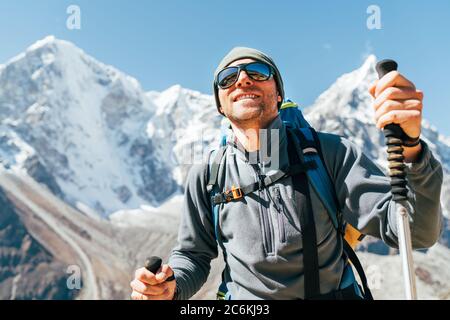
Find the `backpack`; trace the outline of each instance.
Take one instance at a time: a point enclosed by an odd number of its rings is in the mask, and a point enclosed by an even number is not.
[[[342,237],[346,265],[339,289],[328,294],[320,294],[320,289],[314,221],[312,216],[303,219],[305,222],[312,219],[312,224],[305,228],[305,237],[309,237],[304,241],[305,299],[373,299],[361,264],[354,250],[364,235],[343,220],[343,216],[339,210],[339,206],[334,186],[325,165],[322,154],[319,139],[316,132],[304,118],[297,104],[288,100],[282,104],[279,113],[280,117],[286,127],[288,138],[288,145],[294,144],[295,148],[288,147],[288,150],[296,150],[289,153],[290,166],[288,172],[293,178],[294,189],[301,188],[305,189],[305,186],[300,186],[295,177],[303,173],[318,195],[328,214],[334,227]],[[264,176],[259,183],[238,187],[233,186],[231,190],[220,192],[217,182],[220,164],[227,147],[226,134],[222,125],[222,136],[219,148],[211,152],[209,156],[209,164],[206,172],[207,190],[211,200],[215,237],[223,252],[225,263],[225,268],[222,273],[222,280],[217,293],[217,300],[231,299],[226,284],[226,277],[228,270],[226,251],[221,240],[219,226],[219,204],[239,200],[248,194],[266,187],[285,177],[287,173],[280,170],[271,176]],[[356,268],[364,290],[358,285],[352,269],[351,264]],[[303,163],[297,154],[302,150]],[[309,190],[304,190],[309,198]],[[312,230],[308,236],[306,230]],[[312,209],[307,211],[312,215]]]

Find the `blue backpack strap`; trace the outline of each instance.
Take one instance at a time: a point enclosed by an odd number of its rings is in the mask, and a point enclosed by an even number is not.
[[[215,204],[212,200],[217,193],[219,192],[218,187],[218,176],[221,163],[226,151],[227,146],[226,143],[226,137],[222,136],[221,142],[221,146],[218,150],[213,150],[209,155],[207,175],[207,190],[211,200],[211,205],[212,219],[214,224],[214,228],[215,236],[217,242],[221,248],[224,256],[225,263],[225,267],[222,273],[222,282],[218,288],[217,297],[218,300],[227,300],[232,299],[228,291],[226,277],[228,270],[227,258],[226,251],[221,239],[219,227],[219,216],[220,212],[219,208],[220,204]]]
[[[315,131],[305,119],[297,104],[288,99],[281,107],[279,114],[285,125],[295,133],[297,137],[297,141],[300,146],[299,150],[303,150],[303,158],[307,161],[312,161],[316,164],[314,169],[308,170],[307,172],[309,179],[321,201],[324,205],[329,215],[334,227],[337,229],[339,228],[337,201],[335,194],[335,189],[321,158],[319,141],[318,140]]]
[[[309,181],[313,187],[328,213],[334,227],[341,232],[338,217],[338,208],[336,203],[334,186],[331,180],[320,156],[319,149],[314,138],[313,131],[311,127],[306,128],[292,129],[297,138],[297,142],[300,146],[299,150],[303,150],[303,155],[304,161],[311,161],[315,163],[315,166],[311,169],[307,171]]]
[[[208,165],[208,177],[207,190],[211,200],[213,218],[215,234],[216,239],[220,245],[222,245],[220,240],[219,221],[219,205],[215,205],[212,200],[218,192],[218,177],[220,166],[222,159],[225,154],[226,150],[226,144],[218,149],[211,152],[209,156]]]
[[[310,125],[305,119],[297,104],[288,99],[282,104],[282,105],[279,112],[279,115],[282,121],[286,123],[289,123],[290,126],[297,129],[311,127]]]

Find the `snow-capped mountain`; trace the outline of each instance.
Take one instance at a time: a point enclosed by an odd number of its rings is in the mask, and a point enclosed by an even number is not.
[[[106,216],[116,211],[137,208],[143,205],[157,206],[182,190],[187,172],[192,164],[201,161],[207,149],[218,144],[222,117],[217,113],[212,96],[186,89],[176,85],[163,92],[145,92],[136,80],[112,67],[100,63],[69,42],[47,37],[33,45],[24,52],[0,67],[0,161],[5,167],[25,171],[69,203],[86,212],[96,212]],[[383,135],[374,125],[371,101],[367,89],[376,76],[374,68],[376,57],[370,56],[360,68],[341,77],[310,106],[304,110],[305,116],[316,129],[343,135],[362,147],[367,154],[383,168],[387,164]],[[442,202],[447,216],[450,211],[449,183],[450,159],[450,139],[442,136],[424,120],[422,135],[443,165],[446,174]]]
[[[6,63],[0,70],[0,159],[4,166],[19,169],[25,169],[37,180],[46,184],[53,191],[72,204],[87,212],[107,214],[125,207],[137,207],[143,203],[157,205],[178,189],[176,182],[171,178],[172,169],[165,160],[154,156],[155,148],[146,132],[148,121],[156,111],[156,107],[141,88],[137,80],[97,61],[69,42],[47,37],[31,46],[23,53]]]

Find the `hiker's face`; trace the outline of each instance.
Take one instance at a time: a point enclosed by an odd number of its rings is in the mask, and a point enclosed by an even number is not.
[[[277,102],[282,100],[278,95],[275,81],[273,75],[269,80],[263,81],[257,81],[250,78],[244,70],[242,70],[236,83],[226,89],[219,88],[218,92],[221,106],[221,110],[230,121],[239,122],[253,120],[260,120],[262,124],[271,119],[275,118],[278,113]],[[228,66],[234,66],[255,61],[252,59],[239,59]],[[247,94],[254,95],[251,97],[242,98],[242,96]]]

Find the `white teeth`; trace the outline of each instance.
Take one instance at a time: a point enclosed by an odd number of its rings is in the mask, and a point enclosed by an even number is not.
[[[243,95],[238,97],[236,100],[237,101],[244,99],[250,99],[248,98],[253,99],[257,97],[258,96],[251,94],[246,94],[248,95]]]

